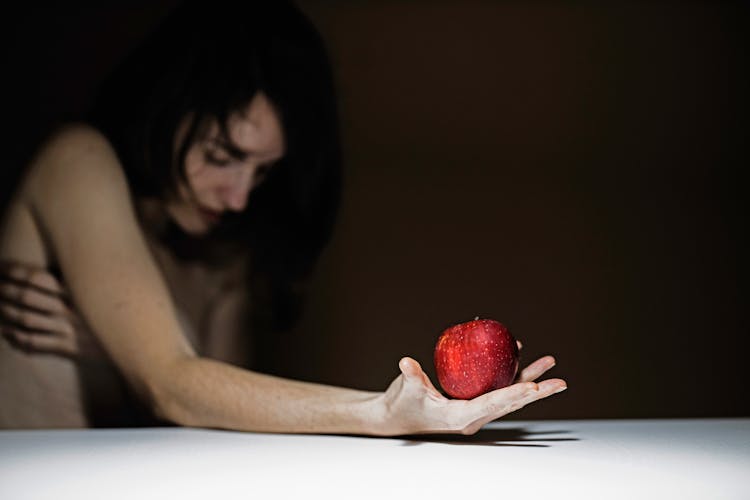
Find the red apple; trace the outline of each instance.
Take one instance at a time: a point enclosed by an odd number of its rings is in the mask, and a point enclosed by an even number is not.
[[[507,328],[496,320],[475,318],[475,320],[455,325],[446,329],[438,339],[434,354],[434,362],[439,383],[448,395],[457,399],[471,399],[490,391],[510,385],[514,380],[519,364],[519,355],[516,341]]]

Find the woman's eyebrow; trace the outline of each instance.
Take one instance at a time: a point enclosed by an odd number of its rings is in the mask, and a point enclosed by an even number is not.
[[[239,160],[243,160],[248,157],[252,153],[242,149],[231,141],[224,137],[218,136],[213,138],[208,141],[213,143],[217,146],[225,150],[228,154],[234,158]]]
[[[232,157],[240,161],[243,161],[251,156],[256,155],[256,152],[252,151],[246,151],[237,145],[227,137],[220,135],[208,139],[208,142],[213,143],[214,146],[223,149]],[[272,161],[276,161],[285,156],[285,152],[283,150],[279,153],[272,155]]]

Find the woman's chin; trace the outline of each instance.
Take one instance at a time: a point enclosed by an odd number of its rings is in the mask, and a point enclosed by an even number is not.
[[[214,226],[218,224],[220,216],[214,213],[210,213],[199,210],[182,210],[181,207],[168,207],[167,211],[170,217],[177,227],[181,229],[185,234],[195,237],[201,237],[209,234]]]
[[[175,224],[181,231],[190,236],[195,237],[201,237],[210,233],[213,225],[197,216],[193,217],[181,216],[183,217],[173,216],[172,219]]]

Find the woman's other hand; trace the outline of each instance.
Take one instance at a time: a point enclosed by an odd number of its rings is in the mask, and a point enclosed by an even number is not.
[[[79,359],[102,359],[105,355],[98,342],[72,305],[67,290],[57,278],[47,270],[26,264],[8,261],[0,261],[0,333],[13,345],[30,353],[51,353]]]
[[[482,395],[470,400],[452,400],[447,398],[438,391],[426,375],[417,361],[408,357],[402,358],[399,363],[401,373],[390,385],[382,397],[384,408],[384,432],[389,435],[439,433],[474,434],[486,424],[507,414],[522,408],[528,404],[547,397],[564,390],[567,386],[563,379],[549,379],[536,383],[535,381],[556,364],[553,356],[543,356],[520,372],[515,384]]]

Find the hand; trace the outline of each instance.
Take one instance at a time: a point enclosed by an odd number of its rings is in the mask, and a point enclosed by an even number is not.
[[[385,411],[384,434],[391,435],[437,433],[452,433],[470,435],[480,430],[485,424],[523,407],[530,403],[564,390],[567,386],[563,379],[550,379],[537,383],[533,382],[555,365],[555,359],[551,356],[544,356],[522,370],[513,385],[487,393],[470,400],[451,400],[442,395],[433,385],[417,361],[408,357],[402,358],[399,363],[401,373],[390,385],[381,398]]]
[[[56,277],[45,269],[16,262],[0,261],[0,333],[13,345],[28,352],[51,353],[79,359],[101,359],[106,357],[97,340],[75,310],[70,301],[68,292]]]

